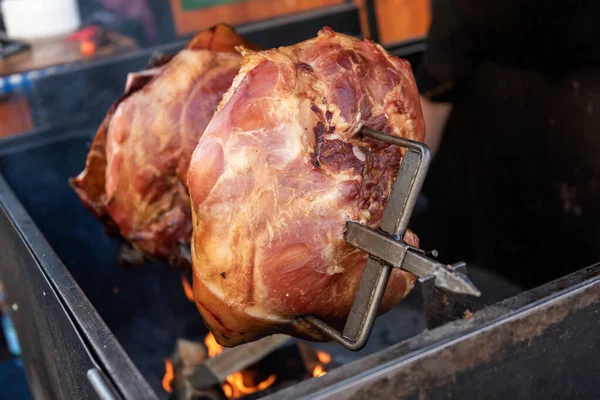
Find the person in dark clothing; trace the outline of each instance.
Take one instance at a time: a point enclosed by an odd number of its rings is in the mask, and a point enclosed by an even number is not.
[[[433,17],[428,39],[428,48],[416,73],[426,122],[427,142],[436,156],[423,191],[431,203],[427,220],[416,222],[425,229],[424,247],[437,247],[445,261],[467,260],[478,266],[496,271],[526,287],[536,286],[600,261],[600,23],[600,2],[589,0],[554,1],[526,0],[508,0],[490,3],[473,0],[436,0],[433,4]]]

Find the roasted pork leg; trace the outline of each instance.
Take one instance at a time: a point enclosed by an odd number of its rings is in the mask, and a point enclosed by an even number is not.
[[[223,95],[230,86],[239,69],[241,57],[234,49],[238,45],[257,47],[235,33],[231,27],[220,24],[194,37],[185,48],[173,57],[164,59],[163,63],[128,76],[126,93],[114,103],[97,132],[87,159],[84,171],[69,182],[86,206],[100,219],[145,256],[175,265],[186,265],[186,259],[179,253],[178,243],[191,243],[192,222],[187,182],[187,171],[191,155]]]
[[[193,220],[192,252],[195,300],[203,318],[221,345],[233,346],[279,332],[315,340],[327,339],[297,317],[311,314],[338,326],[347,318],[368,254],[348,245],[343,238],[346,221],[356,221],[374,228],[378,227],[403,155],[400,148],[360,136],[358,132],[363,126],[422,142],[425,129],[417,89],[409,63],[390,55],[380,46],[369,40],[362,41],[324,28],[316,38],[292,46],[257,52],[243,48],[242,67],[206,129],[191,159],[188,174]],[[416,276],[400,270],[393,270],[380,310],[384,312],[402,300],[414,286]],[[418,247],[418,237],[408,231],[404,241]]]

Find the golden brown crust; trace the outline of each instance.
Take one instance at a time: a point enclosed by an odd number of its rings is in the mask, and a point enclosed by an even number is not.
[[[116,229],[113,222],[107,212],[106,207],[106,192],[105,187],[106,161],[106,142],[109,125],[116,110],[120,103],[149,83],[158,70],[151,75],[134,76],[123,95],[114,102],[97,131],[86,160],[86,164],[84,170],[76,177],[69,179],[69,184],[79,197],[83,204],[99,219],[105,224],[111,234]]]
[[[209,50],[219,52],[234,52],[236,47],[241,46],[253,50],[261,50],[258,46],[252,42],[237,34],[234,28],[227,24],[221,23],[210,28],[200,33],[190,40],[186,46],[187,49],[198,50]]]
[[[101,220],[107,216],[105,202],[106,204],[105,181],[106,157],[105,149],[107,128],[113,113],[109,112],[103,121],[96,134],[87,157],[85,169],[76,177],[69,179],[69,183],[84,204],[95,216]]]
[[[227,89],[238,70],[240,58],[234,47],[242,45],[251,48],[257,47],[238,35],[229,25],[221,24],[195,36],[181,53],[160,60],[159,65],[153,65],[139,73],[130,74],[125,94],[114,103],[98,130],[87,158],[85,170],[69,182],[86,207],[107,226],[116,226],[122,236],[147,257],[167,262],[174,265],[186,265],[187,261],[180,253],[176,243],[190,243],[192,227],[186,177],[191,154],[223,94]]]

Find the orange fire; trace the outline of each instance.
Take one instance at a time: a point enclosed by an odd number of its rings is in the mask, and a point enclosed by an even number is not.
[[[321,364],[316,365],[313,369],[312,374],[313,377],[319,377],[324,375],[328,372],[325,371],[324,365],[325,365],[331,362],[331,357],[328,353],[321,351],[317,351],[316,354],[318,359]]]
[[[182,274],[181,280],[184,292],[186,297],[189,301],[194,302],[194,294],[190,283],[185,275],[186,274]]]
[[[233,399],[239,398],[249,394],[264,390],[271,386],[276,380],[276,375],[271,375],[265,380],[254,386],[247,386],[244,382],[244,375],[243,371],[239,371],[226,377],[226,382],[222,386],[224,392],[227,397]],[[209,359],[210,358],[214,357],[223,351],[223,347],[218,344],[211,332],[205,337],[205,345],[207,346]]]
[[[206,337],[204,342],[207,348],[209,358],[212,358],[219,354],[223,351],[223,347],[217,343],[217,342],[213,334],[209,332],[209,333]]]
[[[166,359],[165,362],[165,374],[162,381],[162,385],[163,389],[169,393],[171,393],[173,389],[172,388],[172,382],[174,378],[174,374],[173,365],[171,361],[172,360]]]
[[[312,373],[313,377],[319,377],[325,375],[326,373],[323,366],[319,364],[320,365],[315,366]]]
[[[255,386],[246,386],[244,382],[244,377],[243,372],[240,371],[231,375],[226,378],[227,382],[222,385],[224,392],[228,398],[238,398],[253,393],[264,390],[271,386],[276,380],[276,375],[271,375],[264,381]]]
[[[317,351],[317,357],[322,364],[329,364],[331,361],[331,357],[328,353],[321,351]]]
[[[236,399],[252,393],[264,390],[271,386],[277,380],[276,375],[271,375],[265,380],[253,386],[248,386],[244,381],[245,376],[243,371],[239,371],[226,377],[226,382],[222,384],[222,388],[226,396],[230,399]],[[331,357],[328,353],[321,351],[317,351],[316,354],[320,363],[314,367],[312,373],[312,377],[318,377],[326,374],[325,365],[331,362]],[[173,389],[172,387],[174,376],[173,366],[171,361],[167,359],[165,362],[165,374],[162,381],[162,385],[165,391],[171,393]],[[223,347],[218,344],[211,332],[206,337],[204,342],[207,348],[209,358],[212,358],[219,354],[223,351]],[[185,274],[182,274],[181,279],[182,286],[186,297],[189,301],[194,302],[194,293],[191,285]]]

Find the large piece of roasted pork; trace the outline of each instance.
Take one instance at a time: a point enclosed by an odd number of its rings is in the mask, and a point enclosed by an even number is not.
[[[424,124],[416,86],[409,63],[390,55],[380,46],[368,40],[362,41],[325,28],[313,39],[288,47],[258,52],[244,49],[241,69],[206,129],[191,159],[188,175],[194,222],[192,249],[195,301],[204,319],[221,345],[232,346],[278,332],[319,340],[324,337],[297,317],[311,314],[337,325],[347,317],[368,254],[347,245],[343,238],[346,221],[352,220],[378,228],[403,152],[397,147],[362,137],[357,133],[363,126],[419,141],[424,140]],[[385,312],[404,298],[414,285],[415,276],[396,269],[392,272],[380,311]],[[417,247],[418,238],[408,231],[404,240]]]
[[[129,76],[126,93],[112,106],[97,133],[87,158],[85,170],[69,182],[86,206],[99,218],[109,225],[117,228],[120,235],[145,256],[178,265],[186,262],[178,250],[178,243],[189,244],[192,232],[192,222],[187,183],[187,171],[192,153],[223,95],[230,86],[239,69],[241,57],[233,48],[239,45],[255,47],[226,25],[218,25],[194,37],[185,48],[173,57],[144,71]]]

